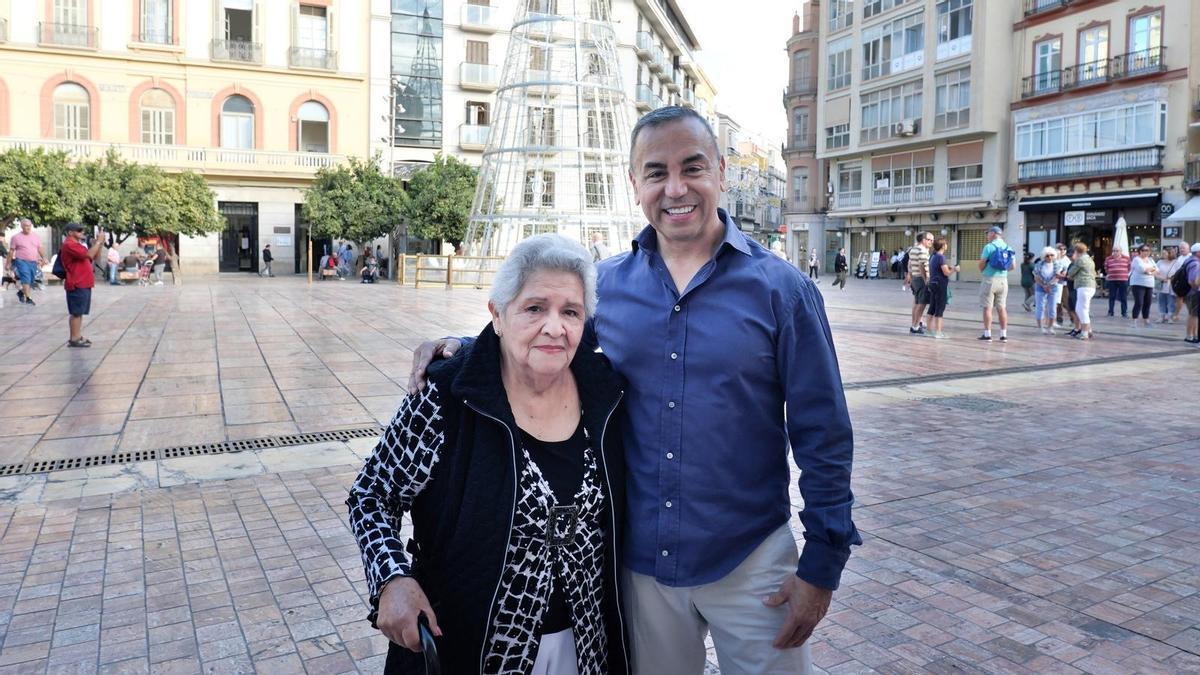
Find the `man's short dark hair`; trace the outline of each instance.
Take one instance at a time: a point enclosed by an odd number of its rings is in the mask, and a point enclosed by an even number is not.
[[[655,128],[671,122],[693,119],[700,122],[712,141],[713,147],[718,157],[722,155],[717,137],[708,121],[701,115],[692,109],[680,106],[664,106],[651,111],[640,118],[634,126],[631,134],[630,151],[630,164],[633,169],[634,157],[634,151],[639,134],[644,128]]]

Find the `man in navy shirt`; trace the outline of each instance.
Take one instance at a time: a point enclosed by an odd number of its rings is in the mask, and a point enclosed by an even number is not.
[[[725,163],[712,130],[693,110],[668,106],[645,115],[633,129],[630,178],[649,224],[626,251],[599,264],[599,303],[593,327],[597,340],[617,371],[628,380],[625,434],[628,482],[624,600],[633,647],[634,673],[697,675],[705,668],[705,633],[711,632],[723,673],[798,673],[811,668],[806,642],[827,611],[852,545],[862,543],[851,519],[852,430],[822,298],[810,279],[742,234],[717,204],[725,188]],[[799,467],[805,543],[799,557],[790,527],[788,444]],[[458,347],[454,340],[423,344],[414,356],[414,387],[434,353],[444,355]]]

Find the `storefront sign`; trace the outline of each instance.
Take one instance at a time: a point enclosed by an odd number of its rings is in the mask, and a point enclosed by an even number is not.
[[[1163,239],[1182,239],[1182,226],[1163,226]]]
[[[1075,226],[1080,226],[1084,225],[1085,219],[1085,211],[1066,211],[1064,214],[1064,225],[1068,227]]]
[[[1164,202],[1159,204],[1159,215],[1160,219],[1165,219],[1172,215],[1175,211],[1175,207],[1172,203]]]
[[[273,236],[273,245],[280,247],[292,247],[292,237],[290,234],[286,235],[277,235],[279,234]]]
[[[1064,211],[1064,226],[1070,226],[1097,225],[1106,225],[1112,223],[1111,210],[1105,209],[1100,210],[1072,211]]]

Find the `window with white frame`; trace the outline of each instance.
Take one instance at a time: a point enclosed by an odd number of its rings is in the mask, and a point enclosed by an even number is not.
[[[55,138],[65,140],[90,140],[90,98],[86,89],[75,83],[67,82],[56,86],[53,95],[53,109]]]
[[[921,67],[924,59],[924,11],[862,30],[862,77],[864,81]]]
[[[923,102],[922,81],[916,80],[889,88],[864,94],[861,100],[861,121],[860,142],[868,142],[882,140],[901,135],[914,135],[920,132],[920,122]]]
[[[911,0],[866,0],[863,4],[863,12],[864,20],[882,13],[909,2]]]
[[[605,174],[589,172],[584,174],[585,184],[585,204],[586,208],[602,209],[607,207],[614,192],[614,183],[612,174]]]
[[[932,198],[934,169],[930,152],[923,153],[908,153],[885,157],[872,158],[872,184],[876,203],[900,203],[916,201],[924,201]]]
[[[302,104],[298,112],[298,149],[302,152],[310,152],[325,153],[329,152],[330,118],[329,112],[323,104],[310,100]]]
[[[1105,24],[1080,31],[1078,35],[1078,56],[1076,69],[1075,84],[1079,86],[1104,80],[1108,77],[1109,35],[1109,26]]]
[[[1037,42],[1034,47],[1034,88],[1036,92],[1051,91],[1057,90],[1061,84],[1061,37],[1055,37]]]
[[[956,183],[964,181],[977,180],[982,179],[982,164],[973,164],[969,165],[949,167],[949,182]]]
[[[153,88],[146,91],[141,97],[139,102],[141,125],[141,142],[146,144],[163,145],[175,145],[175,108],[174,99],[164,90],[157,88]]]
[[[936,6],[937,16],[937,60],[948,59],[971,52],[973,27],[973,0],[940,0]]]
[[[848,193],[860,193],[862,188],[862,166],[858,163],[850,164],[838,164],[838,173],[837,194],[842,195]]]
[[[1141,54],[1160,47],[1162,39],[1162,12],[1154,12],[1140,15],[1135,17],[1129,21],[1128,36],[1128,51],[1132,54]]]
[[[837,31],[852,25],[853,21],[853,4],[852,0],[831,0],[829,4],[829,10],[828,19],[830,32]]]
[[[850,134],[849,123],[847,123],[826,127],[826,149],[835,149],[849,146]]]
[[[851,35],[830,42],[828,46],[827,67],[827,89],[831,91],[850,86],[851,81],[851,69],[852,49],[853,45]]]
[[[549,107],[530,106],[528,110],[529,114],[528,141],[529,145],[554,145],[556,140],[554,109]]]
[[[553,171],[545,170],[527,170],[525,174],[522,205],[529,208],[538,205],[545,207],[554,207],[554,197],[555,175]]]
[[[140,31],[139,40],[144,43],[165,44],[171,44],[173,40],[172,31],[171,0],[141,0],[140,7]]]
[[[797,108],[793,110],[793,146],[802,147],[809,145],[810,133],[809,128],[810,116],[807,108]]]
[[[1143,102],[1022,123],[1016,126],[1016,159],[1020,161],[1059,156],[1085,154],[1101,151],[1151,145],[1164,145],[1166,140],[1166,103],[1154,102]]]
[[[970,68],[966,67],[936,75],[935,80],[935,131],[958,128],[968,126],[970,119]]]
[[[792,179],[793,204],[797,206],[802,206],[807,204],[809,178],[807,169],[801,168],[795,170]]]
[[[223,104],[220,119],[220,147],[234,149],[253,149],[255,145],[254,133],[255,121],[255,109],[250,100],[240,95],[231,95]]]
[[[614,149],[616,145],[615,117],[613,111],[604,111],[588,110],[586,120],[586,139],[588,147]]]

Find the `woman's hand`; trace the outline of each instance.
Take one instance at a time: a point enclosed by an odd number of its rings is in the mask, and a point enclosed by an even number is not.
[[[422,647],[418,627],[418,618],[421,613],[425,614],[429,621],[431,630],[436,637],[442,635],[435,615],[425,595],[416,580],[410,577],[397,577],[386,584],[380,595],[378,612],[376,623],[383,635],[393,642],[414,652],[422,652]]]

